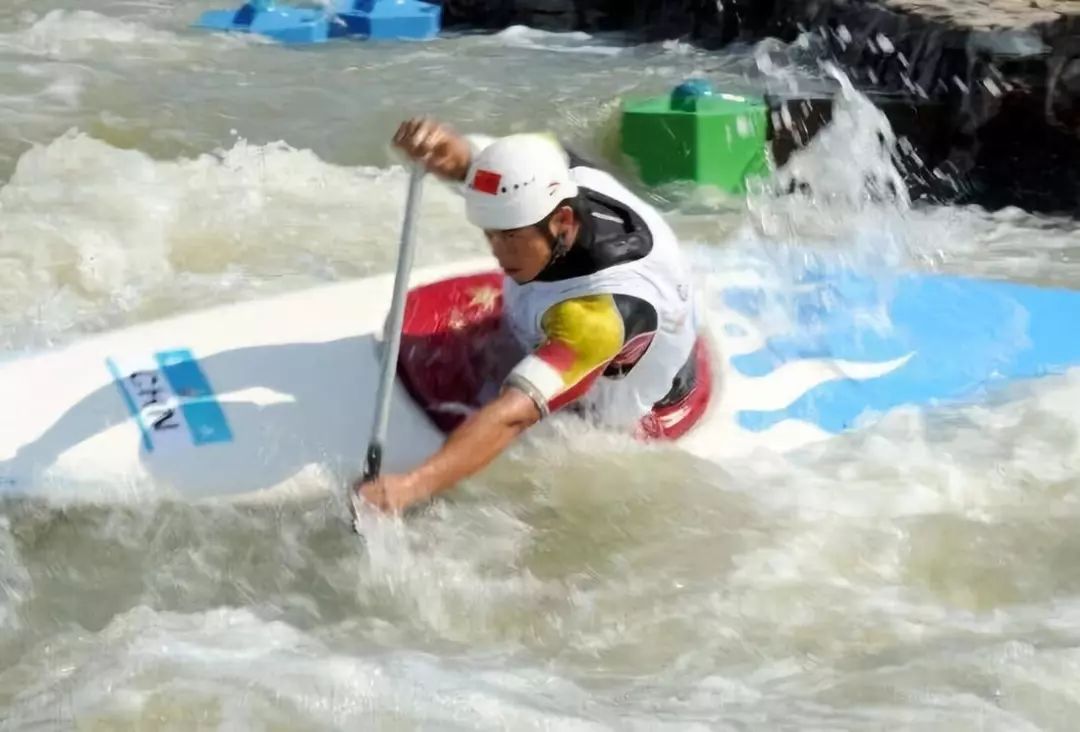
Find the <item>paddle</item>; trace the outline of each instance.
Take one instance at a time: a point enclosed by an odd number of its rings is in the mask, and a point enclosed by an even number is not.
[[[363,478],[365,482],[378,477],[380,473],[384,446],[388,429],[392,391],[399,353],[408,279],[415,253],[415,227],[425,171],[421,166],[415,166],[411,172],[392,299],[385,331],[386,342],[382,353],[381,374],[372,433],[367,450]],[[354,517],[357,497],[352,493]]]

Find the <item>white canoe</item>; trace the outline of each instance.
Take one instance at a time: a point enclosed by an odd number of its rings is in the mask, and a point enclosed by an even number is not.
[[[295,480],[313,469],[342,482],[360,473],[373,419],[383,329],[393,286],[393,274],[389,274],[201,311],[86,338],[65,347],[0,363],[0,400],[8,416],[0,424],[0,495],[100,501],[164,496],[188,499],[246,496],[321,481]],[[441,446],[444,435],[396,383],[383,469],[392,471],[411,467]],[[494,260],[480,259],[413,271],[409,284],[415,286],[494,269]]]
[[[150,491],[192,499],[241,495],[278,487],[312,466],[342,475],[359,474],[370,431],[379,366],[379,342],[394,283],[391,273],[270,298],[220,307],[98,335],[55,350],[0,364],[0,400],[9,416],[0,423],[0,494],[100,499],[140,497]],[[440,446],[442,435],[399,387],[394,394],[385,469],[403,468]],[[492,265],[486,261],[414,272],[411,282],[422,283]],[[169,374],[170,361],[181,361],[182,374]]]
[[[392,273],[184,315],[91,337],[62,348],[0,363],[0,495],[100,501],[165,496],[188,499],[266,495],[316,481],[296,479],[320,470],[339,483],[360,474],[370,430],[379,370],[379,346],[393,285]],[[881,413],[895,406],[964,398],[998,381],[1060,371],[1080,362],[1080,346],[1072,325],[1080,315],[1080,294],[959,278],[909,275],[887,282],[887,301],[866,279],[844,273],[835,277],[809,277],[802,293],[774,296],[757,283],[714,283],[704,288],[714,359],[714,396],[706,417],[678,444],[697,454],[717,458],[759,448],[787,451],[847,429],[869,412]],[[438,448],[444,436],[398,383],[395,389],[384,470],[410,468]],[[418,285],[493,269],[495,262],[487,258],[414,271],[409,283]],[[853,315],[860,307],[892,316],[888,332]],[[775,308],[778,304],[793,316],[778,331]]]

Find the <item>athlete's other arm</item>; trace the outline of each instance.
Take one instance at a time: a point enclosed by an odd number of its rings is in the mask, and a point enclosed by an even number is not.
[[[519,389],[507,385],[498,397],[474,413],[453,431],[440,450],[433,456],[411,472],[398,475],[389,474],[364,484],[356,484],[357,492],[368,502],[383,511],[400,512],[412,505],[427,500],[452,487],[461,480],[480,471],[489,464],[520,435],[542,418],[540,410],[529,396]]]
[[[542,324],[546,340],[536,351],[521,361],[508,378],[500,396],[473,414],[455,430],[437,453],[410,473],[386,476],[354,487],[363,498],[381,510],[399,512],[414,504],[430,499],[486,467],[519,436],[543,417],[580,399],[618,353],[623,344],[623,324],[611,295],[600,295],[572,299],[556,305],[545,314]]]

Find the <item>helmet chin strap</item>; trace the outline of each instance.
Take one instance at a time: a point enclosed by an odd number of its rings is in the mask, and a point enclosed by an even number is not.
[[[549,256],[548,261],[532,280],[539,279],[549,273],[558,262],[566,256],[574,242],[568,240],[568,236],[564,231],[554,235],[549,227],[552,220],[563,206],[561,206],[535,225],[547,241],[549,246]],[[571,210],[577,215],[575,207],[571,206]],[[579,235],[581,230],[579,226]]]
[[[537,274],[536,279],[547,273],[558,261],[566,255],[570,247],[565,233],[553,234],[548,227],[550,217],[539,223],[538,227],[548,241],[550,250],[550,255],[547,263],[541,271]]]
[[[534,279],[540,278],[545,274],[556,264],[558,260],[565,256],[569,248],[567,243],[565,234],[561,233],[554,235],[544,226],[543,231],[548,241],[550,249],[550,255],[547,263]]]

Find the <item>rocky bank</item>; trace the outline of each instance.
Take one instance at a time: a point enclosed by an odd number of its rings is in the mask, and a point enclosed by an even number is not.
[[[494,29],[520,23],[547,30],[627,31],[647,41],[682,37],[709,49],[719,49],[735,41],[753,41],[772,36],[789,42],[806,32],[819,35],[824,49],[888,114],[898,132],[910,138],[923,165],[909,173],[919,193],[956,202],[974,202],[992,209],[1013,205],[1032,211],[1080,215],[1080,2],[1057,0],[443,0],[445,24]],[[810,128],[828,119],[828,104],[807,104]]]

